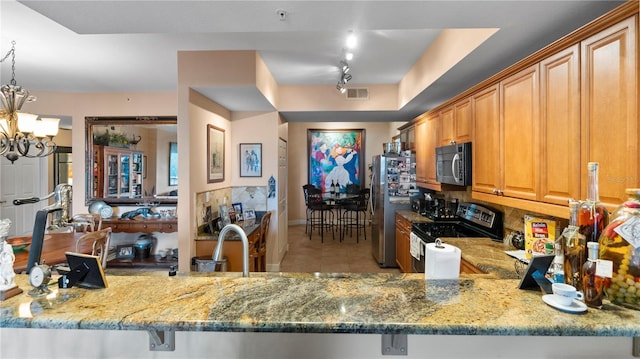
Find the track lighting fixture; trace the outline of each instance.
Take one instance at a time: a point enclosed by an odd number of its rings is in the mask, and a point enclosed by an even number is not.
[[[338,83],[337,82],[336,89],[341,93],[347,92],[345,86],[347,82],[351,81],[352,77],[352,75],[347,73],[350,69],[350,68],[346,60],[342,60],[339,67],[340,71],[340,77]]]
[[[345,73],[349,72],[350,68],[348,64],[345,60],[341,60],[343,61],[340,61],[341,69],[342,67],[342,72]]]

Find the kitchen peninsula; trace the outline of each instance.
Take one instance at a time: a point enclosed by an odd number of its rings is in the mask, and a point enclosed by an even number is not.
[[[406,347],[411,355],[418,355],[425,344],[432,352],[459,353],[460,346],[437,349],[438,344],[451,341],[473,343],[481,339],[485,343],[474,349],[493,354],[511,349],[516,342],[531,348],[514,346],[518,351],[526,351],[529,357],[543,357],[549,353],[560,353],[562,348],[546,351],[545,345],[571,345],[571,353],[595,354],[589,343],[602,343],[597,356],[617,357],[619,352],[631,358],[633,337],[637,346],[640,335],[640,312],[608,304],[601,310],[590,309],[582,315],[564,313],[543,304],[540,291],[517,290],[518,279],[504,278],[503,271],[482,274],[461,276],[459,281],[424,281],[423,274],[363,274],[253,273],[246,279],[235,273],[216,274],[198,273],[169,277],[166,272],[154,272],[139,276],[107,276],[109,288],[100,290],[71,289],[63,290],[54,289],[55,294],[46,298],[34,299],[22,294],[0,304],[3,354],[21,353],[8,338],[36,337],[52,338],[65,328],[68,337],[87,336],[91,346],[106,352],[105,338],[124,330],[131,334],[117,343],[141,355],[150,355],[147,335],[177,331],[174,357],[180,357],[193,350],[199,339],[225,347],[231,345],[224,356],[247,357],[250,353],[230,343],[259,346],[262,340],[322,342],[328,340],[345,350],[339,356],[347,356],[351,349],[361,357],[381,356],[380,341],[391,334],[409,335],[410,342]],[[466,259],[490,272],[492,266],[474,260],[475,255],[464,248],[465,242],[459,241],[462,251],[471,254]],[[493,246],[492,253],[498,253],[501,244],[489,243],[489,239],[476,239],[475,247],[482,243]],[[19,275],[16,281],[21,288],[28,288],[27,276]],[[312,355],[327,356],[326,347],[321,346]],[[494,259],[494,265],[501,266],[514,261]],[[292,347],[278,356],[296,356]],[[65,356],[82,356],[71,347]],[[360,334],[347,336],[348,344],[342,343],[343,334]],[[620,352],[611,351],[620,346]],[[34,328],[57,329],[53,331]]]

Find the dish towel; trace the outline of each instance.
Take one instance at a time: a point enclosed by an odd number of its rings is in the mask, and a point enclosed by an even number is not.
[[[411,232],[410,237],[410,255],[418,260],[420,260],[420,256],[424,253],[423,251],[423,247],[421,241],[421,240],[418,236]]]

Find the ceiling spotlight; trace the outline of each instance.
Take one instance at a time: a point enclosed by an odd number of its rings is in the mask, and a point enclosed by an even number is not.
[[[354,55],[354,54],[350,52],[346,52],[345,54],[345,58],[347,61],[351,61],[353,59]]]
[[[346,92],[346,88],[345,88],[343,83],[342,82],[338,82],[337,86],[336,84],[336,89],[341,93],[342,93]]]
[[[351,32],[348,36],[346,40],[346,47],[349,49],[354,49],[357,43],[357,39],[355,35]]]
[[[352,75],[350,74],[343,74],[342,77],[342,82],[346,84],[348,82],[352,79]]]
[[[343,60],[344,61],[340,61],[341,69],[343,73],[347,73],[350,69],[350,68],[347,62]]]

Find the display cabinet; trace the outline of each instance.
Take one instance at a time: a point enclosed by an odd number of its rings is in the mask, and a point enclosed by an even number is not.
[[[105,198],[141,198],[143,191],[143,153],[138,151],[133,151],[125,148],[121,148],[106,146],[94,146],[94,186],[97,195],[101,194]]]

